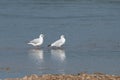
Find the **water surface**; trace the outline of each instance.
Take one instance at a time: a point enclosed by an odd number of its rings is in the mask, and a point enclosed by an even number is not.
[[[1,0],[0,3],[0,78],[13,77],[22,77],[26,75],[35,74],[72,74],[82,72],[86,72],[90,73],[97,72],[120,75],[120,38],[119,33],[120,35],[120,2],[116,0],[117,1],[111,0],[100,0],[102,1],[96,0],[60,0],[62,1],[56,0],[57,1],[51,0],[10,0],[12,1],[6,0]],[[62,49],[52,49],[47,47],[47,45],[54,41],[58,39],[61,34],[64,34],[66,38],[66,43]],[[40,49],[36,49],[30,45],[27,45],[27,42],[39,36],[40,32],[41,33],[45,34],[45,40],[43,44]]]

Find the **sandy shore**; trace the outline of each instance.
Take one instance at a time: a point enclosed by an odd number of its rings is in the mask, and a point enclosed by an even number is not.
[[[75,75],[71,74],[60,74],[62,75],[55,74],[51,75],[53,74],[38,75],[35,74],[23,77],[24,78],[8,78],[4,80],[120,80],[120,76],[112,75],[105,74],[101,73],[96,73],[90,74],[84,73],[80,73],[78,74],[73,74]]]

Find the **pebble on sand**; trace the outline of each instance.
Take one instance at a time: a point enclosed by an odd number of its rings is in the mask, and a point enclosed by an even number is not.
[[[96,73],[90,74],[84,73],[80,73],[78,74],[73,74],[75,75],[71,74],[50,74],[40,75],[40,76],[35,74],[28,76],[26,76],[22,78],[8,78],[4,80],[120,80],[120,76],[112,75],[105,74],[101,73]]]

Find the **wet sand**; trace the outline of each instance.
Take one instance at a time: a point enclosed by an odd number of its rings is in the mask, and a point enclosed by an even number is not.
[[[4,80],[120,80],[120,76],[115,75],[111,75],[100,73],[86,74],[88,73],[81,73],[77,74],[52,74],[38,75],[35,74],[23,77],[24,78],[8,78]]]

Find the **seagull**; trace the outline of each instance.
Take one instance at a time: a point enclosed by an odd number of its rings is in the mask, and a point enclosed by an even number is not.
[[[43,39],[44,35],[42,34],[40,34],[39,38],[34,39],[27,44],[30,44],[34,46],[41,46],[43,43]]]
[[[61,35],[59,40],[56,41],[49,45],[47,46],[50,47],[61,47],[64,43],[65,45],[65,40],[66,42],[64,35]]]

